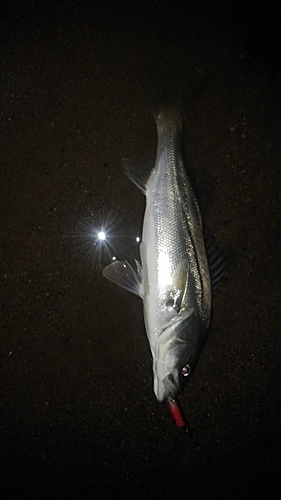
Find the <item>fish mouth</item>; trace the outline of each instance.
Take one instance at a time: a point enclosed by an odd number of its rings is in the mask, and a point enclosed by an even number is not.
[[[178,397],[181,391],[179,386],[178,373],[170,373],[161,380],[156,376],[154,380],[154,391],[157,398],[158,402],[162,403],[167,401],[169,397],[170,398],[174,399]]]
[[[178,374],[177,376],[177,380],[175,380],[175,378],[173,374],[171,373],[165,377],[163,381],[163,383],[166,389],[166,392],[168,392],[168,396],[173,398],[174,399],[178,396],[180,392],[178,378]]]

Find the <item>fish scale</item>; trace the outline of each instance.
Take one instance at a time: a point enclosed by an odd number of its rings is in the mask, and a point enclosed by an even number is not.
[[[178,281],[178,277],[181,277],[181,281],[186,279],[186,275],[188,266],[193,274],[196,282],[197,296],[197,303],[203,312],[204,306],[202,303],[201,279],[197,261],[196,247],[192,241],[192,234],[197,232],[201,237],[201,252],[204,251],[204,244],[203,240],[201,218],[197,203],[192,189],[188,181],[184,168],[183,162],[180,156],[173,153],[177,149],[181,149],[178,137],[178,130],[173,131],[173,123],[168,131],[158,145],[158,152],[159,160],[157,166],[157,170],[153,180],[153,186],[149,186],[154,193],[155,199],[159,200],[155,204],[155,216],[157,232],[156,238],[158,254],[165,253],[169,258],[171,266],[171,275],[172,281]],[[173,189],[167,190],[167,186],[172,186]],[[205,267],[208,266],[205,259]],[[184,287],[182,283],[178,286]]]

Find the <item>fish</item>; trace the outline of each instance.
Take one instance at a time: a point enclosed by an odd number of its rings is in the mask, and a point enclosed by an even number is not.
[[[141,262],[135,259],[135,268],[126,260],[113,262],[101,271],[104,277],[140,297],[143,302],[144,322],[153,362],[153,385],[155,396],[160,403],[166,402],[176,422],[178,426],[184,425],[184,420],[177,405],[177,398],[183,391],[194,370],[208,334],[212,312],[212,277],[207,255],[207,245],[205,240],[201,213],[192,184],[187,174],[183,148],[183,118],[180,106],[163,106],[154,113],[158,137],[156,159],[143,166],[143,160],[123,160],[125,172],[132,182],[142,191],[146,198],[141,243],[139,249]],[[223,273],[225,267],[221,256],[217,259],[212,247],[212,265],[216,282]]]

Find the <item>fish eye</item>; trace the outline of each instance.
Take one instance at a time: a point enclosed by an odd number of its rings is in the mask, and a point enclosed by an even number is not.
[[[189,366],[188,364],[184,366],[181,371],[182,371],[182,375],[186,377],[189,375],[190,375],[191,371],[191,369],[190,364]]]

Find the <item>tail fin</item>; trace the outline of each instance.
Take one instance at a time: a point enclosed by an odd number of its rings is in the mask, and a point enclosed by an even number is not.
[[[153,112],[158,132],[159,135],[163,133],[170,131],[181,131],[182,127],[183,116],[181,108],[173,104],[169,104],[158,109],[156,113]]]
[[[184,117],[182,110],[183,108],[180,97],[181,91],[175,77],[168,72],[158,71],[154,68],[147,68],[139,81],[139,82],[143,95],[149,106],[156,122],[157,128],[161,127],[164,122],[177,128],[180,127]]]

